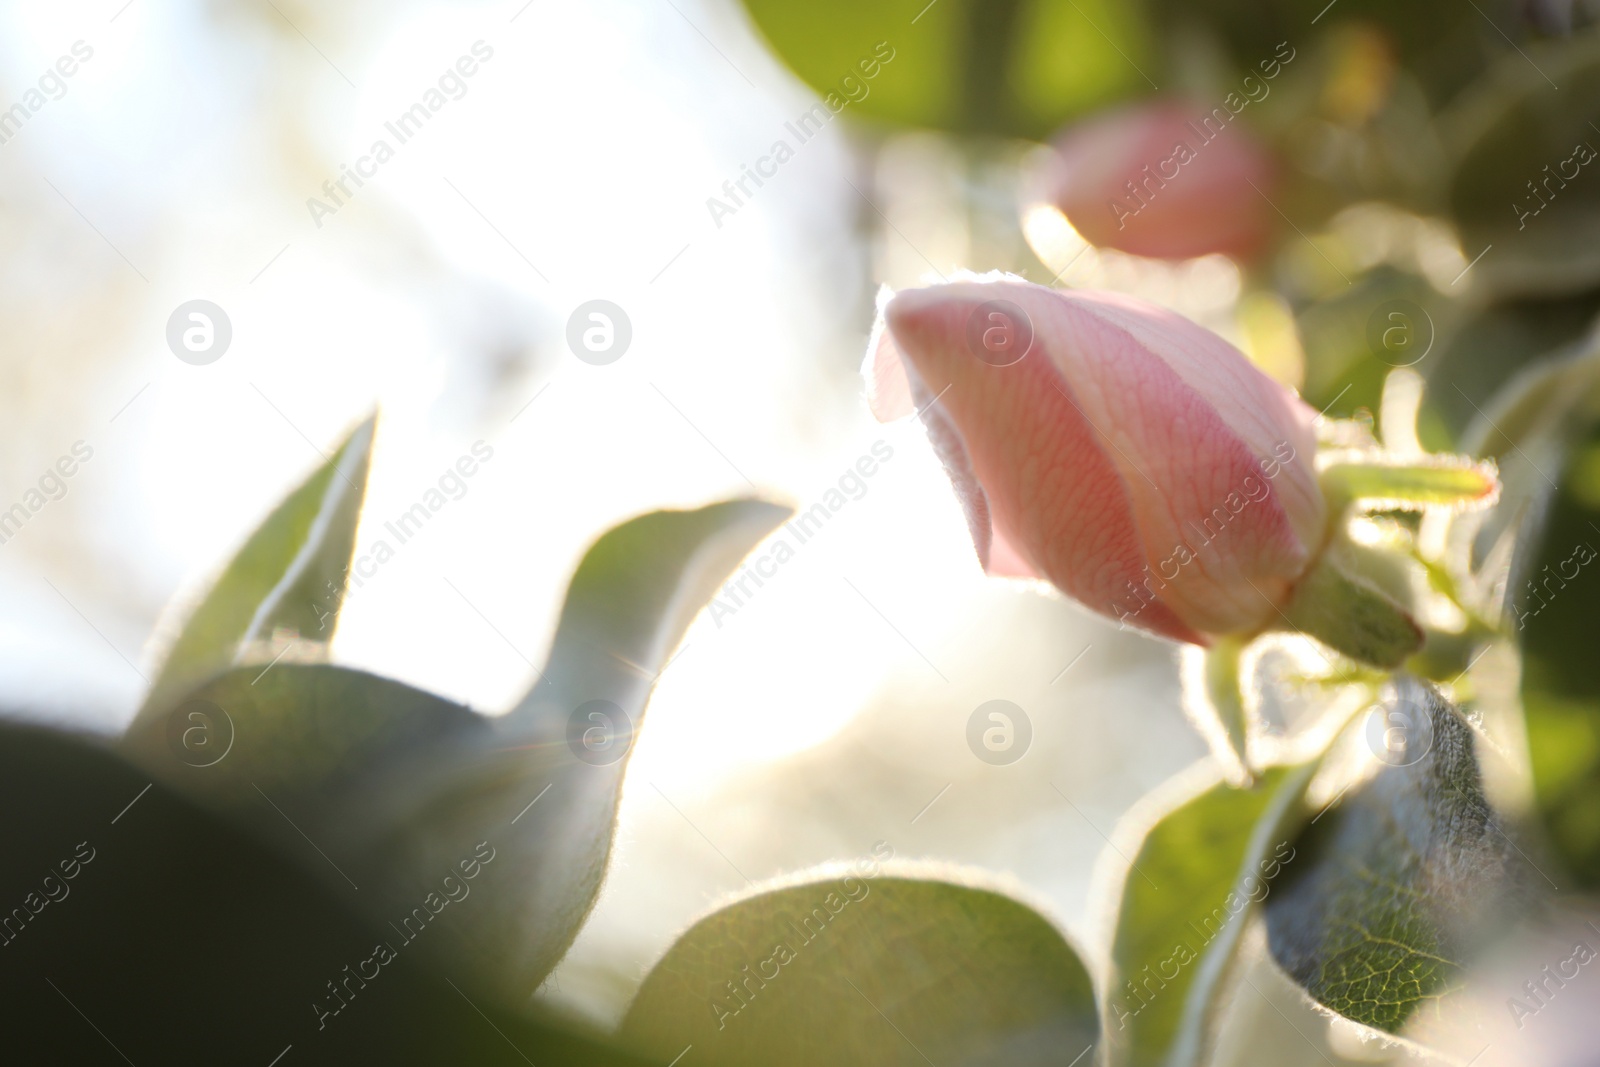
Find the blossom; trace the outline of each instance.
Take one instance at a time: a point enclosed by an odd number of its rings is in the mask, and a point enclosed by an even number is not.
[[[1315,413],[1221,338],[1168,310],[1128,296],[1107,292],[1054,290],[998,274],[884,296],[865,367],[872,410],[882,420],[919,410],[964,507],[979,559],[990,574],[1042,578],[1095,611],[1159,635],[1204,646],[1221,635],[1254,633],[1278,621],[1282,607],[1324,543],[1327,510],[1313,466]]]
[[[1270,155],[1225,106],[1208,111],[1185,103],[1165,102],[1118,109],[1069,128],[1057,141],[1055,158],[1045,177],[1045,194],[1089,243],[1147,257],[1178,259],[1217,253],[1248,259],[1270,235],[1275,216],[1269,200],[1274,169]]]

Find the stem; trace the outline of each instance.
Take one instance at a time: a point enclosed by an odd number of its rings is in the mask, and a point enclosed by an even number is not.
[[[1214,721],[1212,730],[1204,730],[1220,763],[1235,765],[1235,772],[1230,777],[1243,780],[1235,783],[1246,787],[1254,782],[1255,772],[1249,754],[1250,712],[1245,700],[1241,670],[1242,656],[1249,639],[1234,637],[1222,637],[1204,653],[1204,696]]]

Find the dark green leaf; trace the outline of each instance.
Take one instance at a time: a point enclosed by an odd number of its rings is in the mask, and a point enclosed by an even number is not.
[[[518,1017],[471,993],[470,963],[440,971],[381,922],[369,923],[352,910],[357,894],[332,890],[260,843],[89,741],[0,725],[0,810],[29,815],[0,820],[0,899],[7,910],[0,950],[0,997],[6,1005],[4,1060],[86,1064],[328,1064],[468,1064],[484,1067],[638,1064],[642,1061],[538,1016]],[[379,966],[376,945],[389,945],[395,956]]]
[[[1522,372],[1549,359],[1552,353],[1567,350],[1587,334],[1600,311],[1600,292],[1588,292],[1574,297],[1509,301],[1474,309],[1445,322],[1442,307],[1430,309],[1439,329],[1439,340],[1426,359],[1415,367],[1429,378],[1428,406],[1439,413],[1451,430],[1451,436],[1438,444],[1437,451],[1456,450],[1462,431],[1474,423],[1482,423],[1478,408],[1487,409],[1494,405],[1487,401]]]
[[[1530,558],[1525,578],[1511,589],[1525,661],[1522,683],[1530,764],[1539,815],[1562,872],[1550,871],[1559,884],[1593,892],[1600,887],[1600,678],[1595,669],[1594,614],[1600,590],[1600,569],[1593,561],[1600,544],[1600,434],[1594,430],[1561,479],[1562,491],[1554,501],[1542,544]]]
[[[857,873],[764,891],[731,904],[694,924],[651,971],[623,1023],[623,1042],[665,1062],[692,1048],[696,1064],[831,1065],[1011,1065],[1091,1063],[1084,1055],[1098,1040],[1092,979],[1076,951],[1044,917],[1010,896],[985,889],[912,875],[864,873]]]
[[[258,664],[232,670],[195,689],[163,718],[142,718],[131,725],[123,741],[123,752],[164,780],[211,805],[225,808],[260,805],[261,793],[329,796],[384,766],[491,730],[490,720],[465,707],[392,680],[334,665],[282,663],[274,665]]]
[[[1456,147],[1456,163],[1448,194],[1449,209],[1460,227],[1464,254],[1470,259],[1492,246],[1475,267],[1475,282],[1497,293],[1545,295],[1576,292],[1600,282],[1600,142],[1600,37],[1593,29],[1567,40],[1504,55],[1449,119],[1450,139]]]
[[[1460,984],[1472,954],[1505,919],[1523,891],[1530,871],[1485,798],[1471,728],[1433,688],[1406,676],[1398,676],[1388,707],[1406,723],[1405,743],[1370,780],[1352,788],[1293,845],[1301,856],[1289,867],[1265,905],[1269,944],[1274,959],[1322,1006],[1379,1031],[1397,1033],[1415,1011]]]

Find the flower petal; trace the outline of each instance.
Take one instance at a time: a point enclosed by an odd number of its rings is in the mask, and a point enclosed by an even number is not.
[[[1184,319],[1111,295],[1038,292],[1028,304],[1042,345],[1081,399],[1084,415],[1108,439],[1113,459],[1127,480],[1133,509],[1162,600],[1196,628],[1215,633],[1244,632],[1272,620],[1294,580],[1305,570],[1315,538],[1300,536],[1276,490],[1278,477],[1291,486],[1298,458],[1309,476],[1309,426],[1287,416],[1290,409],[1276,386],[1226,343]],[[1193,374],[1201,360],[1210,372],[1197,389],[1178,372],[1179,366]],[[1227,389],[1239,390],[1246,403],[1231,397],[1220,411],[1213,397]],[[1277,404],[1277,419],[1248,402]],[[1320,538],[1320,510],[1305,512]]]
[[[877,316],[862,369],[869,408],[878,421],[887,422],[911,414],[914,409],[908,373],[892,335],[887,328],[883,311],[895,293],[887,286],[882,286],[877,297]]]
[[[994,530],[1010,545],[1007,554],[1092,609],[1176,639],[1205,645],[1206,639],[1159,601],[1142,600],[1131,594],[1145,579],[1145,559],[1125,479],[1068,393],[1061,373],[1052,361],[1033,352],[1007,367],[981,361],[966,347],[968,324],[980,304],[1009,290],[1035,287],[970,283],[898,293],[885,309],[886,320],[922,387],[934,396],[960,434],[972,471],[983,490]]]

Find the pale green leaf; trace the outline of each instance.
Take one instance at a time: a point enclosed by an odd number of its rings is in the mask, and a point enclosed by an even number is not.
[[[669,660],[690,623],[753,548],[792,514],[792,508],[756,499],[735,499],[691,511],[660,511],[644,515],[611,529],[590,547],[570,583],[561,618],[541,681],[533,686],[506,721],[517,730],[564,732],[570,712],[585,700],[611,700],[636,722],[658,673]]]
[[[269,640],[277,630],[323,646],[333,637],[364,496],[376,417],[371,416],[351,432],[339,449],[257,527],[185,622],[171,646],[140,712],[148,720],[170,710],[174,702],[201,681],[234,665],[253,642]]]
[[[429,940],[450,935],[430,928],[409,945],[382,920],[400,921],[401,910],[370,922],[351,910],[372,887],[324,886],[233,820],[217,818],[86,737],[0,722],[0,809],[26,814],[0,822],[0,897],[13,902],[0,933],[0,983],[6,998],[4,1062],[82,1065],[195,1065],[263,1067],[406,1065],[481,1067],[649,1067],[591,1030],[545,1012],[519,1017],[461,993],[463,967],[439,970],[417,955]],[[463,881],[473,892],[434,921],[478,903],[477,893],[497,876],[498,859]],[[303,838],[294,837],[299,850],[316,855]]]
[[[868,869],[758,892],[703,918],[682,935],[650,972],[625,1019],[620,1033],[625,1044],[665,1064],[692,1046],[692,1063],[703,1065],[914,1067],[1004,1064],[1010,1066],[1093,1064],[1098,1015],[1091,978],[1074,947],[1048,920],[1020,901],[990,889],[879,869],[874,861]]]
[[[1276,878],[1297,858],[1291,842],[1314,763],[1264,768],[1252,789],[1231,787],[1208,761],[1197,766],[1131,813],[1118,835],[1133,865],[1119,865],[1120,892],[1105,1000],[1105,1027],[1111,1063],[1133,1067],[1203,1064],[1215,1040],[1219,993],[1239,946],[1241,930],[1254,904],[1273,892]]]

